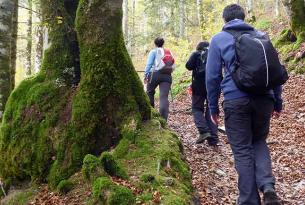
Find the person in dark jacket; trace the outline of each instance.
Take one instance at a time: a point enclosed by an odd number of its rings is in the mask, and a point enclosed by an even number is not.
[[[189,59],[186,64],[186,68],[192,72],[192,82],[191,86],[192,92],[192,112],[195,124],[199,132],[199,137],[196,142],[198,144],[202,143],[207,139],[209,146],[216,146],[218,142],[218,138],[217,127],[211,120],[207,100],[207,95],[205,79],[205,75],[206,63],[208,51],[209,42],[203,41],[198,44],[195,52],[192,53]]]
[[[275,192],[275,179],[272,172],[271,159],[266,140],[269,132],[271,115],[279,116],[282,109],[282,103],[281,94],[282,90],[281,86],[269,91],[268,93],[259,96],[244,92],[237,88],[232,78],[231,73],[233,67],[236,59],[235,46],[235,39],[230,33],[223,31],[215,35],[212,39],[209,49],[206,72],[206,82],[210,112],[214,123],[218,125],[219,111],[218,105],[219,95],[222,89],[224,96],[224,101],[223,105],[225,116],[225,127],[234,157],[235,161],[235,165],[238,175],[238,184],[239,192],[238,205],[260,205],[261,201],[258,189],[263,192],[265,205],[280,205],[281,203]],[[224,29],[249,32],[255,31],[253,27],[244,22],[245,17],[245,13],[243,8],[236,4],[233,4],[226,7],[223,12],[223,17],[225,22]],[[261,35],[261,32],[256,31],[257,35]]]

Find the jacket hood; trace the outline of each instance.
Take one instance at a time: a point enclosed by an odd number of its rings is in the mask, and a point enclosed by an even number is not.
[[[224,25],[223,30],[227,29],[238,30],[252,30],[253,32],[254,28],[253,27],[246,23],[242,20],[238,19],[233,19],[235,20],[230,21]]]

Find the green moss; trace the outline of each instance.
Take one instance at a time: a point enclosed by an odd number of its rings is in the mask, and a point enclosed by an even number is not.
[[[57,187],[57,191],[62,194],[66,194],[67,193],[73,189],[74,183],[72,181],[68,180],[64,180],[60,181],[60,182]]]
[[[101,178],[97,178],[94,182],[92,190],[93,194],[93,196],[95,199],[100,201],[104,203],[105,205],[107,198],[106,198],[108,193],[108,191],[109,193],[112,189],[114,185],[110,179],[105,177],[99,177]]]
[[[120,177],[124,179],[128,179],[129,178],[126,172],[118,163],[114,158],[109,152],[105,152],[101,155],[100,159],[103,166],[105,170],[108,174],[112,176],[116,176]]]
[[[128,205],[134,205],[136,202],[135,198],[131,190],[125,187],[119,186],[115,186],[110,194],[110,195],[107,201],[109,205],[123,205],[121,204]]]
[[[122,186],[116,185],[108,178],[103,177],[99,177],[101,178],[96,179],[93,185],[93,195],[94,199],[102,204],[109,205],[119,205],[123,204],[130,205],[134,205],[135,203],[135,197],[130,189],[127,188]]]
[[[38,189],[35,187],[33,187],[19,192],[15,194],[8,199],[1,203],[3,205],[24,205],[29,204],[29,203],[35,196],[38,192]]]
[[[107,175],[106,174],[104,170],[100,160],[96,157],[92,155],[88,154],[89,155],[86,155],[83,161],[82,172],[83,175],[85,179],[89,181],[93,181],[97,178],[103,176]]]
[[[129,150],[123,155],[118,155],[117,159],[127,170],[129,176],[138,176],[139,180],[130,179],[132,183],[133,183],[143,191],[143,193],[136,197],[141,201],[147,203],[152,199],[152,190],[160,192],[162,198],[161,203],[164,204],[173,204],[179,201],[183,204],[192,204],[192,192],[191,175],[187,165],[182,159],[181,153],[182,151],[180,141],[176,135],[166,129],[160,129],[160,124],[158,117],[146,123],[137,132],[137,136],[134,143],[128,140],[124,141],[124,137],[117,147],[122,146]],[[117,151],[114,148],[114,155]],[[124,146],[120,144],[124,142]]]

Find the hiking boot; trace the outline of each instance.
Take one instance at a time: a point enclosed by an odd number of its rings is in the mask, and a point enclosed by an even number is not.
[[[202,133],[204,134],[200,134],[200,135],[196,141],[196,144],[200,144],[204,142],[206,140],[211,137],[211,134],[209,133]]]
[[[264,200],[264,205],[282,205],[282,204],[279,198],[275,192],[276,191],[268,191],[264,193],[264,197],[263,202]]]

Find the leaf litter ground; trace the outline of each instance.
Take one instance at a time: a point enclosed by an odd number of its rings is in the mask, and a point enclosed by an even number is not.
[[[237,184],[237,174],[234,168],[234,162],[231,150],[225,135],[220,134],[220,141],[222,145],[218,150],[213,149],[206,144],[200,145],[194,144],[198,134],[194,124],[191,112],[191,98],[184,92],[175,99],[171,106],[171,111],[169,119],[169,127],[178,133],[183,144],[187,161],[191,168],[193,179],[193,184],[199,196],[202,205],[229,204],[234,204],[238,195]],[[270,134],[268,140],[273,162],[273,168],[276,179],[276,189],[284,204],[291,205],[305,205],[305,75],[301,76],[292,76],[284,88],[283,94],[285,105],[285,110],[279,119],[272,119]]]

